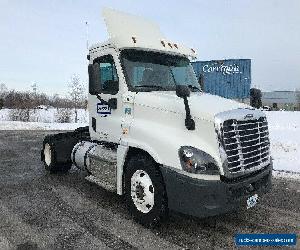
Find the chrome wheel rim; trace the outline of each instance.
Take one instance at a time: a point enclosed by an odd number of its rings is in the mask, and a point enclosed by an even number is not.
[[[44,149],[44,160],[46,164],[46,165],[50,166],[51,162],[51,148],[49,144],[47,143],[46,142]]]
[[[143,213],[149,213],[152,209],[154,205],[154,187],[152,181],[150,177],[145,171],[141,170],[138,170],[132,175],[131,180],[131,197],[134,204],[139,211]]]

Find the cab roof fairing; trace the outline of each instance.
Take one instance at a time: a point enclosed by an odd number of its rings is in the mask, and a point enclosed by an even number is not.
[[[109,36],[109,41],[102,43],[98,43],[90,47],[89,53],[92,53],[97,50],[101,48],[109,47],[113,47],[121,50],[127,48],[135,48],[145,50],[158,51],[158,52],[182,55],[196,59],[196,52],[192,49],[177,43],[172,42],[165,37],[160,30],[159,26],[155,23],[141,17],[128,14],[108,8],[104,8],[102,14],[104,18]]]
[[[133,44],[129,42],[126,43],[117,41],[118,40],[112,41],[110,40],[104,43],[97,43],[89,47],[89,54],[97,52],[102,49],[107,48],[114,48],[118,50],[129,49],[134,49],[147,51],[151,51],[169,54],[174,55],[180,55],[188,57],[194,60],[197,58],[196,53],[190,51],[190,49],[177,44],[178,49],[174,48],[168,48],[161,46],[155,46],[155,44],[141,44],[143,43],[137,41]]]

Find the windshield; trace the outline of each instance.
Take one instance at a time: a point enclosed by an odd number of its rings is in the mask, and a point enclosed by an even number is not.
[[[136,91],[171,90],[175,90],[176,85],[186,85],[190,87],[191,91],[200,91],[200,87],[195,74],[189,60],[187,58],[180,56],[169,55],[155,52],[145,51],[132,50],[123,50],[121,54],[121,59],[127,80],[128,86],[130,90]]]

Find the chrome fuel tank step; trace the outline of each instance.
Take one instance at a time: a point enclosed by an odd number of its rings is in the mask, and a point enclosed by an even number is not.
[[[91,175],[85,178],[86,179],[99,185],[111,191],[116,191],[117,167],[117,150],[105,147],[105,146],[94,142],[86,141],[82,141],[75,145],[72,151],[71,158],[74,165],[80,169],[87,170]]]

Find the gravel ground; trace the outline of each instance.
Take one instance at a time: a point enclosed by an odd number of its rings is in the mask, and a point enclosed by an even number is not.
[[[272,192],[263,197],[257,206],[252,209],[204,219],[193,218],[171,212],[170,220],[157,229],[147,229],[132,221],[128,214],[122,198],[99,187],[85,180],[85,173],[73,169],[67,174],[49,175],[44,169],[40,159],[40,151],[44,135],[55,132],[43,131],[1,131],[0,136],[0,249],[103,249],[107,248],[118,249],[143,248],[180,249],[184,248],[197,249],[235,249],[234,238],[235,233],[297,233],[298,237],[300,233],[300,185],[299,181],[284,179],[274,179]],[[297,248],[300,249],[299,237]]]

